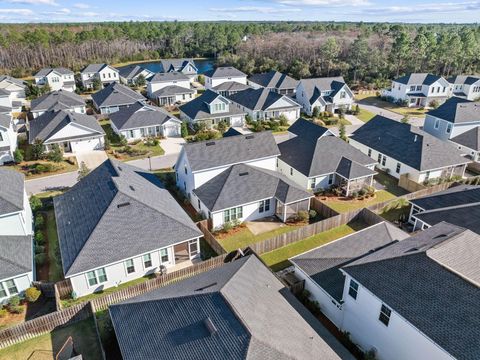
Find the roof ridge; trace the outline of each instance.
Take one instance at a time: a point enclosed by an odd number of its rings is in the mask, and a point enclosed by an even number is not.
[[[30,269],[26,267],[23,266],[23,265],[10,260],[10,259],[4,257],[0,255],[0,259],[5,261],[6,262],[10,264],[15,265],[25,270],[30,271]]]
[[[472,202],[474,203],[470,203],[455,205],[439,208],[437,208],[420,212],[418,215],[440,211],[444,211],[469,207],[478,206],[480,205],[480,202]],[[447,194],[442,194],[445,195],[449,195]]]
[[[234,166],[241,165],[245,165],[243,164],[235,164],[237,165],[232,165],[227,168],[224,172],[222,172],[219,174],[217,176],[220,175],[225,172],[229,172],[225,181],[223,181],[222,186],[217,193],[217,194],[213,203],[212,209],[213,208],[214,208],[219,197],[222,192],[224,187],[227,182],[227,180],[229,180]],[[210,181],[209,179],[205,184],[209,182]],[[216,178],[216,176],[215,177],[211,179],[212,180]]]

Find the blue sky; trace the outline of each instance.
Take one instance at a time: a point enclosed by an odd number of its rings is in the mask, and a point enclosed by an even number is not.
[[[425,1],[405,0],[401,1],[381,0],[184,0],[180,1],[160,0],[127,1],[122,0],[0,0],[0,22],[54,22],[77,21],[170,20],[296,20],[343,21],[378,21],[401,22],[445,22],[468,23],[480,21],[480,0],[430,0]]]

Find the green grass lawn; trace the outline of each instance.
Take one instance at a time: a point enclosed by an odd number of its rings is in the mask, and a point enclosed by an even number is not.
[[[364,104],[376,106],[402,115],[417,117],[424,117],[426,112],[427,112],[431,109],[423,109],[415,108],[401,107],[397,105],[383,100],[373,95],[356,95],[356,100],[360,102],[360,106],[362,103]]]
[[[70,335],[73,340],[75,349],[82,354],[84,360],[102,360],[100,347],[93,319],[91,318],[79,322],[69,326],[57,329],[48,334],[43,335],[11,346],[4,349],[0,350],[0,360],[23,360],[27,359],[38,360],[51,360],[61,348]]]
[[[392,199],[395,199],[396,196],[389,192],[384,190],[380,190],[375,193],[375,197],[362,200],[341,200],[335,199],[327,200],[323,200],[324,204],[331,208],[339,213],[347,212],[366,207],[385,201]]]
[[[366,225],[362,222],[354,222],[354,223],[343,225],[330,230],[326,231],[305,239],[288,245],[267,253],[261,255],[261,257],[270,268],[275,271],[278,271],[290,265],[288,258],[290,258],[297,255],[345,236],[366,227]]]
[[[61,267],[59,255],[59,245],[56,224],[55,215],[53,210],[46,211],[46,232],[48,244],[48,253],[47,255],[49,263],[49,272],[48,277],[50,282],[55,282],[59,281],[63,279],[63,271]]]
[[[367,122],[371,120],[375,115],[375,114],[367,110],[360,108],[358,109],[360,110],[359,114],[355,115],[358,119],[364,122]]]
[[[385,191],[386,191],[396,196],[399,196],[407,194],[409,192],[404,189],[398,186],[398,179],[394,178],[393,176],[389,175],[382,171],[378,170],[377,171],[377,175],[375,175],[374,179],[379,183],[384,186],[385,186]]]
[[[395,222],[401,220],[407,220],[410,212],[410,205],[407,199],[400,198],[394,201],[393,201],[385,206],[379,213],[380,216],[387,220],[391,222]]]

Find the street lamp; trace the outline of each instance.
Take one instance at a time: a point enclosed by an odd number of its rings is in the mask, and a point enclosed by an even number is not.
[[[151,157],[149,154],[148,158],[149,162],[149,170],[152,171],[151,161]]]

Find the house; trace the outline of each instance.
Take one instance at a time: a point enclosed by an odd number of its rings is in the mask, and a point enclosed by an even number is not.
[[[11,115],[0,114],[0,166],[8,162],[12,162],[14,159],[14,153],[17,148],[17,134],[15,126]]]
[[[219,174],[225,171],[235,164],[244,164],[258,167],[264,169],[274,171],[276,170],[276,159],[280,153],[274,138],[271,132],[259,132],[261,133],[233,136],[215,140],[184,144],[175,165],[176,179],[177,186],[190,200],[192,197],[192,191],[198,188]]]
[[[229,96],[245,90],[252,89],[249,85],[247,85],[233,81],[228,81],[220,84],[212,88],[211,90],[225,97],[229,97]]]
[[[405,124],[382,116],[376,116],[351,134],[349,144],[378,162],[377,167],[398,179],[403,176],[417,183],[425,183],[433,180],[449,178],[456,176],[464,177],[466,165],[471,161],[461,156],[460,152],[450,143],[439,139],[420,129],[409,124]]]
[[[34,75],[35,80],[35,84],[40,87],[43,86],[48,85],[52,91],[63,90],[71,92],[75,91],[76,87],[75,83],[74,72],[68,69],[63,67],[57,68],[44,68]]]
[[[104,137],[105,133],[97,121],[93,116],[62,110],[52,110],[46,112],[30,122],[29,139],[29,143],[33,144],[38,140],[42,141],[46,151],[50,151],[53,144],[58,144],[64,152],[73,153],[77,153],[103,149],[104,145]]]
[[[458,75],[460,76],[455,76],[448,79],[451,89],[451,95],[473,101],[480,100],[480,77],[476,76],[466,75]]]
[[[411,206],[409,218],[409,223],[413,225],[415,230],[423,230],[439,223],[445,221],[457,226],[464,227],[480,235],[480,186],[466,185],[459,185],[431,195],[411,200],[410,199]]]
[[[190,78],[186,75],[184,73],[172,71],[167,73],[157,73],[147,84],[147,93],[149,98],[156,101],[160,106],[171,105],[178,103],[184,103],[190,101],[195,97],[196,91],[190,87]]]
[[[274,92],[284,95],[294,95],[296,91],[299,81],[285,74],[283,74],[277,71],[271,71],[266,73],[252,74],[248,79],[248,85],[256,89],[259,88],[266,88]]]
[[[18,101],[14,100],[12,100],[12,95],[9,91],[4,89],[0,89],[0,114],[11,115],[16,115],[16,113],[20,113],[22,110],[22,103]]]
[[[101,90],[93,94],[92,97],[93,104],[98,111],[102,114],[109,114],[113,113],[138,102],[145,102],[146,98],[142,95],[126,86],[116,82],[112,82]]]
[[[302,106],[304,112],[309,115],[312,115],[315,108],[318,108],[322,112],[326,111],[332,113],[338,112],[339,109],[347,110],[351,109],[354,99],[353,93],[345,82],[343,77],[328,77],[324,78],[320,78],[304,79],[300,80],[297,86],[295,96],[296,101]]]
[[[93,81],[96,77],[100,82],[102,87],[106,86],[113,82],[119,82],[120,78],[118,69],[115,68],[107,64],[90,64],[81,71],[81,79],[84,89],[94,89]]]
[[[161,59],[162,68],[164,73],[175,72],[180,72],[189,77],[190,82],[197,81],[198,70],[193,59]]]
[[[401,103],[409,107],[432,107],[431,104],[434,101],[438,103],[442,103],[449,97],[450,83],[441,76],[425,73],[412,73],[396,79],[392,81],[391,89],[384,92],[383,95],[391,99],[392,102]]]
[[[180,113],[180,120],[189,122],[192,125],[199,122],[204,122],[208,128],[221,122],[225,122],[230,126],[244,126],[246,111],[241,110],[225,97],[210,90],[206,90],[202,95],[179,107]]]
[[[289,129],[291,138],[279,144],[280,154],[277,164],[277,170],[299,185],[301,188],[315,191],[327,189],[333,186],[339,186],[347,196],[364,188],[373,185],[373,178],[376,173],[374,169],[376,162],[366,155],[341,139],[335,136],[326,128],[317,125],[310,121],[303,119],[298,119]]]
[[[225,67],[218,67],[205,72],[204,76],[205,78],[205,89],[211,89],[225,82],[237,82],[242,84],[247,85],[247,75],[239,70],[230,66]]]
[[[25,190],[24,181],[24,176],[18,172],[7,169],[0,169],[0,212],[0,304],[7,301],[11,297],[18,294],[22,294],[28,288],[35,279],[34,253],[32,237],[33,232],[32,215],[28,198]]]
[[[149,70],[138,65],[130,65],[118,68],[118,71],[121,83],[129,85],[136,85],[139,78],[143,75],[143,79],[147,81],[153,77],[155,73]]]
[[[424,126],[424,130],[434,136],[442,140],[449,140],[454,143],[463,154],[475,161],[479,160],[480,144],[480,103],[467,100],[462,98],[452,97],[436,109],[429,111],[426,116]]]
[[[26,83],[23,80],[17,79],[7,75],[2,75],[0,78],[0,89],[10,93],[10,99],[14,105],[14,107],[18,107],[17,103],[18,104],[22,104],[26,101],[26,96],[25,91],[27,87]]]
[[[81,296],[106,289],[154,273],[163,269],[173,269],[175,265],[188,264],[200,257],[200,247],[199,240],[202,234],[184,211],[153,174],[146,173],[140,169],[115,160],[108,159],[65,193],[54,198],[54,205],[63,272],[66,279],[70,279],[73,290],[77,296]]]
[[[129,141],[144,139],[148,137],[169,137],[180,136],[181,132],[181,121],[164,110],[158,107],[137,102],[133,105],[124,108],[110,115],[111,125],[115,133],[124,137]]]
[[[41,115],[48,111],[55,110],[62,110],[84,114],[86,110],[85,100],[79,95],[75,93],[64,90],[58,90],[43,95],[38,98],[31,100],[31,105],[30,110],[34,118],[36,118]]]
[[[198,187],[194,189],[192,193],[191,202],[197,211],[204,214],[204,217],[210,219],[210,226],[214,229],[221,229],[225,223],[252,221],[263,218],[275,216],[283,222],[287,222],[290,218],[294,217],[301,211],[310,211],[310,199],[314,196],[278,172],[240,163],[233,165]]]
[[[115,305],[110,306],[109,311],[123,360],[144,359],[189,359],[193,357],[198,360],[243,359],[257,360],[270,359],[332,359],[354,360],[352,355],[345,349],[295,297],[255,255],[251,255],[164,287],[157,289]]]
[[[280,117],[285,117],[291,124],[300,117],[300,105],[290,98],[285,95],[282,95],[265,88],[259,88],[257,89],[250,89],[235,93],[228,97],[240,110],[245,111],[254,121],[261,120],[277,119]]]

